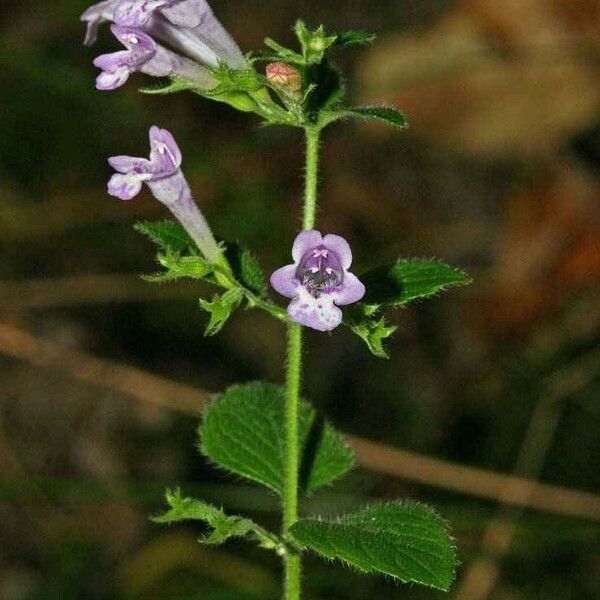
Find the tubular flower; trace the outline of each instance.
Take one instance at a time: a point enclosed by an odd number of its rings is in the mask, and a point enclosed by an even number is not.
[[[81,20],[88,24],[84,43],[89,46],[95,42],[99,25],[107,21],[112,21],[118,25],[139,29],[176,51],[206,67],[215,68],[222,62],[234,68],[241,68],[245,62],[242,52],[229,34],[215,16],[206,0],[106,0],[87,9],[81,16]]]
[[[100,90],[113,90],[123,85],[132,73],[138,71],[151,75],[164,77],[175,74],[180,75],[191,81],[196,82],[200,85],[209,86],[215,81],[207,70],[188,59],[182,57],[159,45],[148,35],[137,29],[113,24],[111,30],[115,36],[127,49],[113,53],[100,55],[94,61],[94,65],[101,69],[102,73],[96,78],[96,87]]]
[[[364,295],[366,289],[356,276],[348,271],[352,261],[352,254],[349,244],[341,236],[328,234],[323,237],[320,232],[313,230],[301,232],[295,239],[292,250],[293,263],[276,270],[271,276],[270,281],[273,288],[282,295],[292,299],[287,311],[292,320],[302,325],[321,331],[330,331],[342,322],[342,311],[337,307],[359,301]]]
[[[214,263],[219,253],[219,248],[205,219],[195,203],[188,184],[181,170],[182,155],[171,133],[154,125],[149,132],[151,150],[149,159],[126,156],[113,156],[107,160],[115,171],[108,184],[108,193],[123,200],[130,200],[140,192],[143,184],[146,183],[155,198],[167,206],[193,239],[207,260]]]

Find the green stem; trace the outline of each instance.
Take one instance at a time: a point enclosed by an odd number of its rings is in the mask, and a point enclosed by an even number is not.
[[[289,323],[288,328],[288,340],[285,396],[286,408],[285,455],[285,483],[283,501],[283,538],[289,540],[289,528],[298,520],[298,478],[300,463],[300,452],[298,436],[298,411],[302,366],[302,327],[295,323]],[[306,174],[303,219],[303,230],[314,228],[316,210],[318,175],[318,155],[320,130],[315,127],[306,127]],[[284,600],[299,600],[301,585],[301,553],[289,545],[285,557],[285,571]]]
[[[306,127],[306,170],[305,191],[304,206],[303,229],[308,230],[314,228],[317,199],[319,150],[320,129],[313,126]]]

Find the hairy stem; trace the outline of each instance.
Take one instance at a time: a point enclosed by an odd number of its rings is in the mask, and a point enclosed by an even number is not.
[[[317,201],[318,173],[320,129],[313,126],[306,127],[306,172],[304,204],[303,225],[303,230],[309,230],[314,227]]]
[[[302,368],[302,327],[295,323],[289,323],[288,328],[288,341],[285,398],[286,405],[285,460],[285,484],[283,502],[283,539],[289,539],[289,529],[298,519],[298,477],[300,462],[300,450],[298,436],[298,408]],[[313,229],[315,221],[318,175],[319,129],[312,127],[306,127],[306,174],[303,219],[303,230]],[[284,600],[299,600],[301,585],[301,554],[290,545],[285,556],[285,571]]]

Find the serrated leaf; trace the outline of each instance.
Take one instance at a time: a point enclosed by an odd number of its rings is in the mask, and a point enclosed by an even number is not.
[[[165,219],[163,220],[138,222],[134,225],[134,229],[146,236],[163,250],[167,250],[182,253],[187,252],[191,249],[195,248],[195,244],[180,223],[174,220]]]
[[[395,502],[378,505],[332,520],[312,518],[299,520],[291,529],[292,535],[300,545],[313,550],[324,557],[339,560],[366,573],[381,573],[405,582],[412,582],[447,591],[452,583],[457,560],[453,544],[445,523],[433,510],[420,504]]]
[[[349,31],[337,35],[334,43],[334,47],[339,48],[343,48],[360,45],[367,45],[372,43],[376,38],[375,34],[362,31]]]
[[[388,359],[389,355],[383,345],[384,340],[391,336],[396,330],[398,326],[387,325],[384,317],[380,317],[379,319],[366,317],[359,321],[350,321],[349,326],[354,333],[363,339],[372,354],[379,358]]]
[[[243,283],[252,290],[260,294],[264,294],[266,290],[266,282],[264,274],[257,260],[249,250],[245,249],[242,252],[240,260],[241,274]]]
[[[401,260],[394,264],[377,268],[361,276],[361,280],[367,289],[362,302],[366,304],[400,306],[417,299],[430,297],[450,287],[466,285],[471,282],[470,277],[463,272],[440,261],[420,259]]]
[[[262,484],[280,494],[283,492],[285,459],[284,452],[285,408],[284,390],[280,386],[258,382],[231,387],[208,407],[200,427],[201,451],[217,464],[235,473]],[[341,476],[353,466],[353,454],[340,435],[326,422],[320,418],[308,402],[301,400],[299,407],[299,440],[301,451],[300,486],[303,491],[311,492]]]
[[[201,299],[199,301],[201,308],[209,313],[210,317],[205,332],[205,336],[211,336],[217,334],[223,327],[233,312],[240,304],[244,296],[243,290],[237,287],[227,290],[224,294],[214,296],[212,301]]]
[[[233,537],[251,537],[257,540],[263,548],[275,548],[280,545],[276,536],[268,532],[247,518],[236,516],[228,516],[221,510],[211,505],[195,499],[183,497],[180,490],[177,489],[173,491],[167,490],[166,499],[170,508],[165,513],[151,518],[155,523],[168,524],[191,520],[206,522],[212,529],[210,533],[202,537],[198,541],[205,544],[220,544]]]
[[[356,117],[366,119],[374,119],[382,121],[397,128],[404,129],[408,128],[408,121],[405,115],[397,109],[389,107],[382,107],[366,106],[364,107],[358,107],[344,108],[337,111],[338,118]]]
[[[247,248],[235,243],[227,242],[225,245],[225,255],[236,279],[246,287],[262,296],[266,293],[266,282],[264,274],[257,260],[254,256]]]

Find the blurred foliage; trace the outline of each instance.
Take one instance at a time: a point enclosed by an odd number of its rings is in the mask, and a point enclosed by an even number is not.
[[[336,123],[324,137],[320,229],[342,234],[353,243],[357,273],[403,257],[428,256],[465,269],[475,283],[438,299],[394,312],[391,361],[371,359],[353,334],[308,335],[306,394],[344,431],[475,466],[511,472],[535,406],[553,394],[562,407],[557,431],[541,470],[541,481],[596,492],[600,483],[598,366],[584,359],[598,347],[600,147],[600,12],[596,0],[393,0],[377,11],[372,1],[213,1],[214,9],[245,50],[259,49],[266,34],[284,44],[292,43],[290,25],[298,17],[332,31],[352,29],[378,32],[377,43],[339,58],[347,78],[349,102],[400,106],[408,115],[412,128],[401,136],[375,124]],[[92,57],[113,46],[105,31],[95,50],[83,49],[79,17],[86,0],[59,0],[49,3],[10,0],[0,5],[0,282],[45,279],[87,273],[149,273],[156,269],[147,243],[132,231],[133,222],[166,216],[147,196],[124,205],[104,195],[109,154],[138,154],[149,124],[168,126],[182,143],[184,170],[216,234],[250,248],[268,271],[287,262],[300,200],[302,142],[298,132],[258,127],[258,121],[188,94],[164,98],[136,94],[145,81],[139,77],[115,94],[94,91]],[[164,486],[182,483],[186,491],[231,511],[248,511],[259,524],[274,526],[276,500],[253,487],[231,488],[230,479],[211,470],[195,450],[197,421],[0,356],[0,597],[9,599],[277,599],[278,562],[266,553],[232,544],[224,553],[195,544],[203,528],[179,527],[164,531],[146,518],[159,510]],[[195,299],[178,297],[30,309],[0,305],[1,318],[61,343],[219,393],[232,383],[264,378],[280,382],[284,340],[282,326],[261,315],[239,311],[218,338],[202,338],[206,320]],[[599,525],[530,511],[524,514],[512,549],[504,558],[492,599],[592,600],[600,595]],[[369,499],[411,496],[433,504],[454,524],[463,566],[478,554],[482,533],[493,512],[493,504],[359,470],[343,480],[338,491],[315,494],[304,508],[323,513],[355,509]],[[307,599],[439,598],[438,592],[397,587],[383,579],[366,579],[316,560],[310,564]]]

